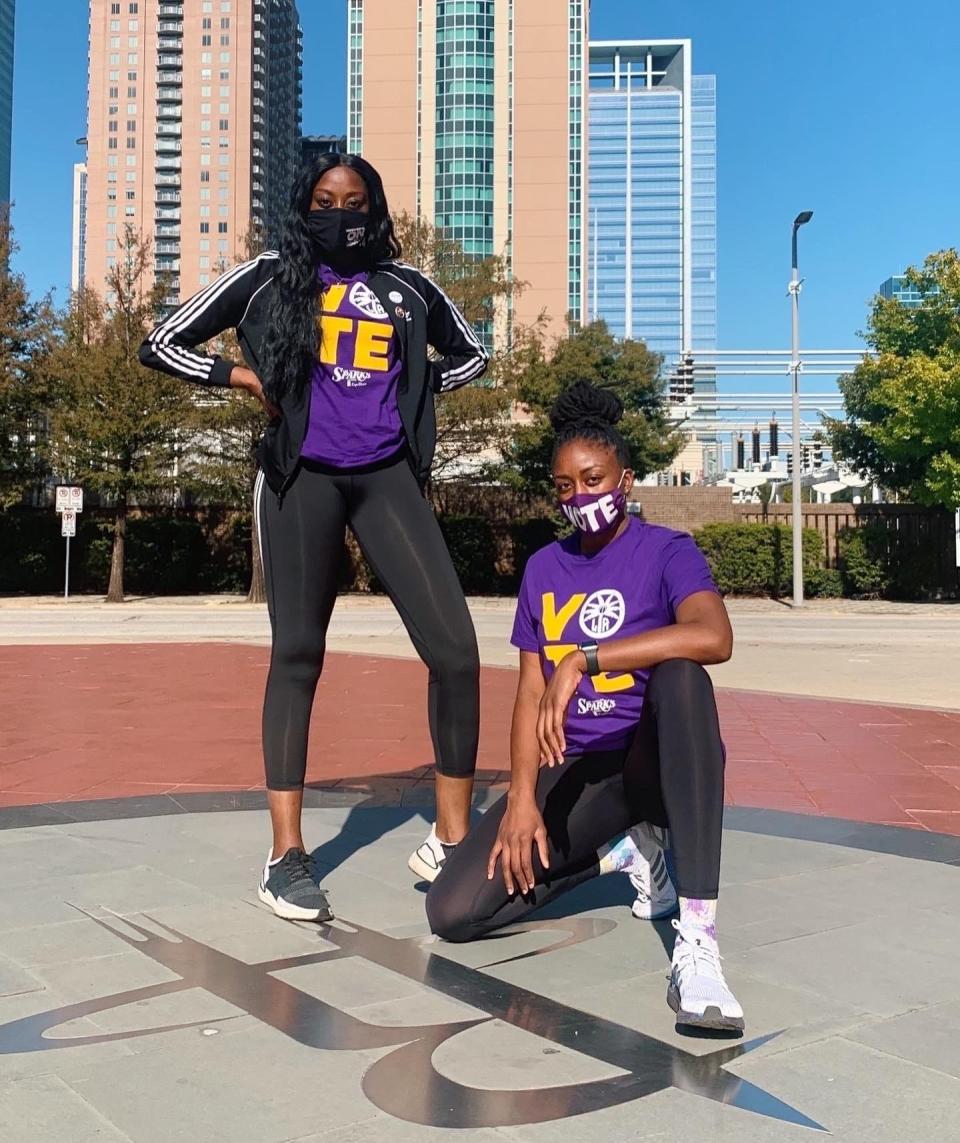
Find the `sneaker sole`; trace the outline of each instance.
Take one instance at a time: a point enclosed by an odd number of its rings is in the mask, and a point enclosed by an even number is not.
[[[420,857],[416,850],[408,860],[408,869],[422,879],[431,883],[436,879],[441,870],[428,864]]]
[[[636,911],[636,901],[631,908],[632,916],[637,919],[650,921],[662,919],[670,916],[678,911],[678,901],[675,897],[672,901],[665,902],[654,911],[648,914]]]
[[[329,907],[325,909],[308,909],[295,905],[275,896],[263,886],[258,886],[258,899],[271,908],[275,915],[282,919],[293,920],[326,921],[333,919],[333,914]]]
[[[724,1016],[717,1006],[707,1006],[703,1014],[699,1014],[682,1010],[679,992],[672,984],[668,987],[667,998],[667,1003],[676,1015],[676,1027],[695,1027],[720,1031],[744,1031],[745,1022],[743,1017],[736,1017]]]

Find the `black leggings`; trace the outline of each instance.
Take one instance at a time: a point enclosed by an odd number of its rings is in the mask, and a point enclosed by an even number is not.
[[[474,628],[460,583],[436,520],[404,458],[362,470],[339,471],[304,462],[281,504],[258,477],[255,499],[273,640],[263,712],[263,747],[268,790],[290,790],[304,786],[311,709],[324,658],[326,633],[336,597],[346,526],[351,527],[369,563],[395,605],[420,656],[429,669],[428,714],[437,770],[444,775],[469,778],[475,771],[479,724],[479,658]]]
[[[662,663],[652,670],[637,731],[627,750],[589,753],[556,767],[540,769],[536,794],[548,837],[549,869],[545,870],[534,847],[535,889],[528,895],[507,896],[499,862],[493,880],[487,880],[487,864],[506,806],[505,797],[489,810],[452,854],[427,894],[426,905],[431,931],[449,941],[468,941],[513,922],[599,873],[597,850],[642,820],[670,828],[678,892],[685,897],[712,899],[718,896],[725,755],[711,680],[702,666],[681,658]]]

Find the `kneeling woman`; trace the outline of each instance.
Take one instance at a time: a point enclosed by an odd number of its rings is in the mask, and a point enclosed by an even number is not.
[[[725,757],[712,685],[703,665],[728,660],[732,647],[732,629],[705,559],[689,536],[626,516],[626,499],[633,482],[628,449],[616,427],[624,408],[613,393],[580,381],[559,397],[550,418],[557,433],[552,473],[561,507],[578,531],[534,554],[524,572],[512,641],[520,649],[520,673],[511,734],[512,777],[508,794],[482,818],[453,854],[426,897],[431,930],[447,940],[466,941],[513,922],[582,882],[604,872],[628,872],[639,893],[633,913],[649,918],[673,911],[677,900],[663,865],[663,828],[669,828],[680,900],[668,1000],[680,1024],[714,1028],[743,1028],[743,1013],[722,974],[715,927],[719,877]]]

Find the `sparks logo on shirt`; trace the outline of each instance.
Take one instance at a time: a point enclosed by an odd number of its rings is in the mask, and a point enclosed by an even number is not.
[[[386,373],[391,369],[390,350],[394,330],[382,305],[365,283],[356,281],[348,290],[348,283],[334,283],[325,290],[322,299],[319,357],[321,363],[332,367],[332,379],[351,387],[364,387],[375,373]]]
[[[609,638],[619,631],[626,617],[625,601],[621,593],[613,589],[601,589],[590,594],[576,593],[558,607],[555,592],[544,592],[541,597],[541,623],[545,644],[542,649],[545,657],[556,666],[577,647],[578,642],[564,642],[564,636],[570,621],[577,617],[579,630],[592,639]],[[631,689],[635,681],[632,674],[604,672],[598,675],[582,678],[580,687],[592,686],[597,695],[608,694]],[[609,713],[613,706],[605,708],[595,704],[588,709],[591,714]],[[575,638],[578,630],[575,626],[571,633]]]

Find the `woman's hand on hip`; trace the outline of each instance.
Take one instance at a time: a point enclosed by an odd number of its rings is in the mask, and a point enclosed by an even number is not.
[[[497,837],[488,860],[487,880],[492,880],[495,875],[497,859],[501,860],[502,875],[507,893],[512,897],[518,888],[523,895],[534,889],[533,848],[536,844],[542,866],[548,869],[549,863],[546,829],[542,815],[534,799],[529,796],[515,803],[508,799],[507,808],[500,823]]]
[[[251,369],[243,366],[234,366],[230,378],[230,386],[247,392],[258,400],[269,417],[273,419],[282,416],[281,410],[268,399],[264,392],[261,381]]]
[[[563,764],[566,747],[564,725],[569,704],[576,691],[586,667],[584,653],[577,650],[567,655],[557,666],[546,687],[540,701],[537,725],[537,736],[542,760],[550,766]]]

